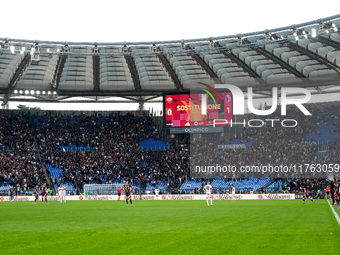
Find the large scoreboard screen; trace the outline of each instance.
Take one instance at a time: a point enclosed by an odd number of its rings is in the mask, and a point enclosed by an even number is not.
[[[222,92],[214,96],[202,93],[203,94],[197,93],[169,94],[165,94],[163,98],[163,106],[165,118],[165,125],[171,127],[210,126],[214,126],[214,119],[221,119],[226,120],[224,125],[230,125],[232,118],[232,94],[227,92]]]

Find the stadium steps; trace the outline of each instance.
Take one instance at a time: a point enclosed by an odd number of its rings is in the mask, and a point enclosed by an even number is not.
[[[50,175],[53,176],[54,180],[59,182],[59,178],[62,173],[62,170],[60,168],[56,168],[54,167],[50,164],[46,164],[46,166],[50,172]]]
[[[170,149],[170,147],[165,141],[161,140],[148,139],[148,140],[141,141],[139,145],[139,149],[142,150],[166,150]]]
[[[274,184],[275,184],[275,180],[273,178],[272,180],[263,186],[264,187],[258,188],[260,189],[264,189],[265,190],[270,186]]]
[[[334,130],[339,122],[337,121],[339,120],[331,120],[326,124],[315,125],[315,129],[313,132],[309,133],[305,136],[305,140],[306,142],[310,141],[314,141],[318,143],[334,143],[335,140],[340,137],[340,133],[331,131]],[[332,112],[328,113],[331,114],[331,113]]]
[[[211,184],[214,190],[219,190],[219,192],[230,192],[232,186],[233,184],[237,191],[242,192],[249,192],[253,191],[255,192],[264,187],[273,183],[273,180],[269,178],[261,178],[263,179],[251,178],[238,181],[225,180],[218,178],[214,180]],[[195,187],[196,188],[201,191],[202,186],[202,182],[200,181],[194,180],[192,181],[187,181],[182,184],[180,188],[181,191],[190,192],[194,191]]]
[[[8,195],[8,191],[9,191],[11,187],[12,186],[8,184],[6,185],[2,184],[4,185],[0,186],[0,194],[2,194],[6,196]]]

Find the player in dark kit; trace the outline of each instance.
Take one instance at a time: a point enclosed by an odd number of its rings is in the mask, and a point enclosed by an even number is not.
[[[303,198],[302,198],[304,202],[304,205],[306,203],[305,199],[307,198],[313,202],[315,205],[315,202],[311,197],[309,193],[308,193],[306,188],[303,189],[304,193]]]
[[[46,184],[45,182],[41,188],[42,203],[43,201],[44,203],[44,198],[45,200],[47,205],[48,201],[47,200],[47,189]]]
[[[128,200],[130,200],[131,206],[133,206],[132,199],[131,200],[131,195],[132,189],[133,189],[131,185],[130,186],[128,181],[126,181],[126,184],[124,186],[125,198],[127,206],[128,206]]]
[[[35,201],[34,199],[34,201],[36,205],[38,198],[39,200],[39,187],[37,184],[34,190]]]
[[[330,187],[330,192],[332,200],[332,204],[335,204],[335,195],[334,197],[335,191],[335,186],[333,181],[332,180]]]
[[[339,200],[340,196],[340,183],[338,182],[339,183],[335,185],[334,192],[334,196],[335,204],[339,205],[340,203],[340,198]]]
[[[14,200],[14,188],[12,185],[9,191],[9,194],[11,198],[11,202],[15,201]]]

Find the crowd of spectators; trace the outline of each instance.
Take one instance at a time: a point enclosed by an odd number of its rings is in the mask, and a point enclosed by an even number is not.
[[[265,165],[278,166],[296,166],[297,170],[304,170],[301,172],[290,172],[286,173],[282,171],[273,173],[272,178],[283,178],[298,177],[311,177],[312,172],[305,171],[305,168],[299,168],[299,166],[305,166],[305,164],[315,164],[319,163],[336,164],[340,164],[339,155],[339,139],[332,144],[328,145],[328,150],[322,154],[318,154],[319,151],[323,150],[322,145],[315,143],[305,143],[305,136],[310,133],[315,131],[316,125],[326,124],[330,119],[334,119],[338,120],[340,113],[336,115],[333,114],[335,106],[324,107],[319,105],[312,108],[312,116],[306,116],[295,110],[287,112],[286,119],[292,119],[296,120],[298,124],[293,128],[285,127],[278,122],[272,125],[272,122],[268,122],[260,128],[256,127],[244,127],[232,137],[243,143],[250,142],[250,146],[245,148],[227,149],[217,149],[217,144],[221,143],[219,138],[213,139],[202,136],[191,140],[191,156],[193,166],[209,166],[214,165],[227,166],[231,165],[239,169],[243,166],[261,166]],[[240,173],[240,177],[261,177],[261,173]],[[266,116],[266,119],[280,119],[280,113],[275,113],[270,116]],[[230,178],[234,177],[234,173],[226,172],[218,177]],[[334,130],[339,128],[340,125],[339,120],[334,126]]]
[[[0,155],[0,160],[1,164],[0,169],[0,183],[10,185],[15,187],[15,191],[19,187],[21,191],[28,192],[33,189],[36,185],[40,185],[47,180],[47,176],[43,170],[40,161],[39,155],[35,149],[34,144],[34,131],[30,123],[29,118],[26,114],[20,111],[12,111],[2,110],[0,113],[0,148],[1,146]]]
[[[282,190],[287,193],[294,193],[299,196],[302,197],[304,194],[304,190],[305,188],[308,193],[308,194],[312,195],[312,197],[321,199],[326,198],[327,194],[327,188],[329,191],[329,198],[332,198],[334,204],[334,197],[335,194],[339,195],[339,193],[340,181],[336,181],[324,179],[312,178],[308,179],[304,178],[300,179],[291,179],[283,185]]]
[[[329,145],[327,152],[316,156],[321,147],[317,144],[309,144],[303,143],[307,134],[314,131],[316,126],[334,119],[338,120],[339,115],[333,113],[339,106],[325,106],[315,105],[312,109],[312,116],[305,116],[297,110],[288,112],[287,119],[291,118],[297,120],[298,124],[295,128],[282,127],[277,121],[273,127],[269,123],[260,128],[252,127],[240,127],[233,137],[242,142],[251,142],[250,147],[239,149],[217,149],[217,145],[222,143],[221,137],[217,138],[209,135],[195,136],[187,142],[179,143],[174,139],[170,141],[171,149],[167,150],[139,150],[139,142],[148,139],[162,139],[159,134],[151,117],[119,113],[111,113],[106,116],[96,113],[87,114],[55,112],[48,111],[31,114],[20,111],[1,110],[0,115],[0,120],[2,124],[0,128],[0,157],[1,161],[0,176],[0,184],[7,184],[21,187],[26,190],[30,189],[47,181],[53,184],[67,183],[73,185],[79,192],[85,183],[120,183],[127,179],[134,184],[146,187],[148,183],[161,183],[173,189],[178,188],[185,179],[192,174],[193,166],[217,164],[224,165],[261,165],[268,164],[276,165],[307,164],[322,162],[327,163],[340,163],[340,139]],[[54,167],[62,169],[62,174],[57,179],[51,178],[45,164],[50,164]],[[63,147],[71,145],[90,148],[86,151],[66,150]],[[278,173],[272,178],[289,178],[295,176],[289,176]],[[254,176],[236,176],[231,174],[221,178],[250,177]],[[332,132],[337,132],[340,127],[338,121]],[[275,113],[265,118],[278,118],[279,114]]]
[[[322,190],[324,191],[327,186],[331,184],[328,180],[315,178],[310,178],[312,179],[292,179],[284,185],[283,190],[284,190],[290,193],[303,193],[303,188],[306,188],[307,191],[315,193]]]
[[[187,160],[185,160],[180,148],[174,144],[170,150],[150,151],[145,151],[139,150],[139,142],[143,140],[152,138],[159,139],[158,131],[156,132],[151,118],[147,116],[136,116],[129,114],[124,115],[116,113],[108,116],[87,116],[83,115],[70,117],[59,114],[56,116],[46,116],[42,117],[38,116],[37,143],[45,162],[50,164],[63,170],[62,174],[57,182],[66,182],[72,184],[80,190],[85,183],[106,183],[121,182],[128,179],[130,183],[139,184],[143,186],[152,181],[168,183],[172,186],[179,185],[178,180],[186,177],[188,173]],[[69,145],[74,144],[80,146],[88,146],[92,149],[88,151],[65,151],[61,149],[63,145]]]

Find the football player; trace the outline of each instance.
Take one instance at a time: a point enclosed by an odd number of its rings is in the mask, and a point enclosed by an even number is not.
[[[132,191],[133,187],[129,184],[129,181],[126,181],[126,184],[124,186],[125,198],[127,206],[129,205],[128,202],[130,199],[130,203],[132,207],[133,205],[133,204],[131,196]]]
[[[210,204],[213,205],[212,200],[212,192],[213,190],[212,185],[211,187],[209,180],[206,185],[203,188],[203,190],[206,194],[206,199],[208,207],[209,205],[209,198],[210,200]]]

